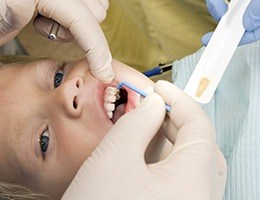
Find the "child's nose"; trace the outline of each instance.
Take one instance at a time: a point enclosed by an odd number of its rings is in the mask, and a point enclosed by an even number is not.
[[[71,79],[66,81],[59,86],[56,90],[57,90],[57,97],[55,98],[59,99],[58,102],[61,105],[56,105],[61,107],[65,112],[65,113],[71,117],[76,118],[77,118],[81,115],[82,111],[82,106],[78,98],[80,94],[80,89],[84,83],[84,82],[83,78],[77,76],[72,78]]]

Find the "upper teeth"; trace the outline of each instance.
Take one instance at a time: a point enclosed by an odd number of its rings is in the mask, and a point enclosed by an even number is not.
[[[113,117],[113,112],[115,109],[115,105],[116,99],[117,101],[120,97],[119,94],[119,90],[117,88],[110,86],[105,89],[104,102],[104,107],[107,114],[110,119]]]

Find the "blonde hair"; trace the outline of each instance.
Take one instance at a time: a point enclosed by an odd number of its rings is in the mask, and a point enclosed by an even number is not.
[[[33,57],[28,55],[0,55],[0,65],[8,64],[18,62],[26,62],[34,60],[35,60],[37,59]]]
[[[38,57],[34,57],[29,55],[0,55],[0,70],[4,68],[2,67],[11,66],[15,63],[20,64],[24,64],[36,61],[38,61],[43,60],[48,58],[42,57],[43,58]]]
[[[3,200],[51,200],[50,198],[44,195],[33,193],[28,189],[24,187],[8,183],[2,182],[0,182],[0,199]]]

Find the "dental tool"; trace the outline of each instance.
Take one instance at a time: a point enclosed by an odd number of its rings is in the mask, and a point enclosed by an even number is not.
[[[49,33],[48,38],[49,39],[52,41],[56,40],[57,39],[57,35],[60,27],[60,24],[59,23],[54,21],[51,28]]]
[[[163,74],[163,73],[172,69],[172,62],[170,63],[161,63],[157,66],[150,70],[148,70],[142,73],[146,76],[149,77],[151,77],[157,75]]]
[[[118,83],[116,87],[119,91],[123,86],[124,86],[130,89],[139,94],[143,97],[146,97],[148,94],[141,90],[129,83],[125,81]],[[165,107],[168,112],[172,111],[171,110],[171,107],[169,105],[165,104]]]
[[[244,13],[250,1],[251,0],[233,0],[228,4],[228,9],[226,13],[221,19],[208,44],[192,74],[183,92],[185,92],[198,102],[204,104],[208,103],[211,99],[223,75],[225,70],[235,51],[245,31],[242,21]]]

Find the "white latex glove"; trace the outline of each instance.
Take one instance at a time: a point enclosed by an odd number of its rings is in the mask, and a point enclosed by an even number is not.
[[[165,115],[164,101],[156,94],[151,94],[134,110],[126,114],[116,123],[90,157],[83,163],[76,176],[64,194],[61,200],[72,200],[70,199],[84,200],[88,199],[93,200],[117,200],[121,199],[128,200],[139,200],[150,199],[166,200],[179,199],[206,200],[221,199],[225,185],[226,171],[226,166],[225,161],[214,140],[215,134],[214,129],[208,118],[198,105],[181,91],[170,83],[162,82],[158,82],[155,86],[155,91],[164,97],[166,102],[172,106],[172,110],[170,115],[172,122],[178,128],[178,133],[174,147],[167,158],[157,163],[150,164],[146,164],[144,158],[144,153],[149,143],[163,122]]]
[[[106,39],[98,23],[104,20],[109,4],[108,0],[0,0],[0,46],[6,43],[16,36],[23,27],[33,18],[38,14],[40,14],[35,19],[34,24],[38,32],[47,37],[52,25],[53,19],[62,25],[58,33],[58,40],[63,41],[71,41],[74,37],[85,53],[92,72],[95,77],[104,82],[111,82],[114,77],[114,74],[111,65],[112,58]]]

